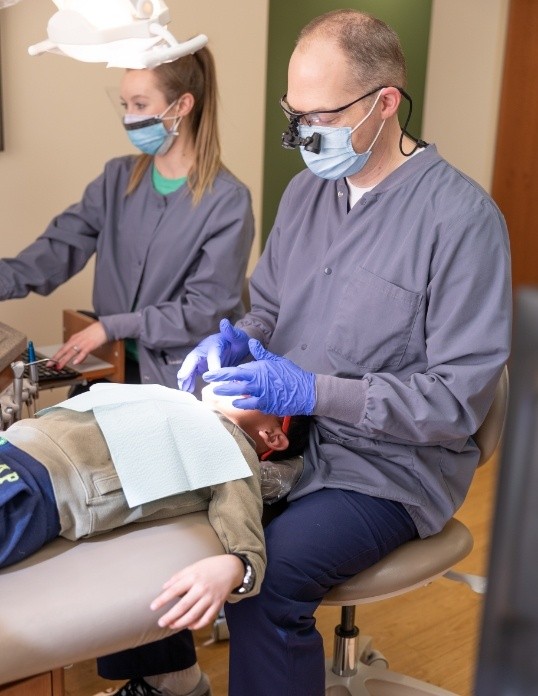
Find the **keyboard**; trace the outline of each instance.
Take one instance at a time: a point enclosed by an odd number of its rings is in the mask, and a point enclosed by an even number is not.
[[[41,362],[35,366],[38,368],[38,379],[40,385],[46,385],[47,382],[66,381],[82,381],[84,378],[81,372],[66,366],[60,370],[48,367],[46,362]],[[36,361],[43,360],[47,357],[35,350],[35,357]],[[26,349],[22,354],[20,359],[24,362],[28,363],[28,353]],[[26,363],[23,377],[30,378],[29,371],[29,366]]]

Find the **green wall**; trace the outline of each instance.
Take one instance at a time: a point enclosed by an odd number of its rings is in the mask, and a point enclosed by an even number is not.
[[[409,127],[410,132],[417,137],[421,134],[421,127],[431,9],[431,0],[350,0],[343,4],[334,0],[270,0],[266,100],[266,127],[265,131],[262,234],[264,242],[271,229],[281,195],[291,177],[304,167],[299,150],[292,151],[283,149],[280,144],[281,135],[288,125],[279,107],[279,98],[286,92],[288,60],[293,50],[296,38],[301,28],[314,17],[328,11],[345,7],[350,7],[371,13],[386,22],[396,30],[400,37],[408,66],[408,81],[407,90],[413,100],[413,114]],[[402,107],[400,115],[406,115]]]

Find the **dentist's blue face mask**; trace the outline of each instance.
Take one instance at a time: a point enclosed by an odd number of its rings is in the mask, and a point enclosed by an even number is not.
[[[123,123],[131,143],[137,148],[143,152],[150,155],[163,155],[169,150],[178,134],[178,130],[182,117],[165,117],[166,113],[176,104],[178,100],[174,100],[161,114],[153,116],[128,114],[123,117]],[[174,122],[170,131],[165,127],[164,121],[172,119]]]
[[[300,147],[301,154],[306,165],[315,175],[325,179],[333,180],[354,175],[363,169],[372,153],[372,149],[380,134],[385,122],[383,121],[368,150],[362,153],[356,153],[352,144],[352,134],[358,128],[370,117],[381,95],[380,91],[372,107],[362,120],[354,128],[348,127],[342,127],[298,125],[298,133],[301,138],[308,138],[315,133],[321,134],[321,148],[318,154],[306,150],[304,146]]]

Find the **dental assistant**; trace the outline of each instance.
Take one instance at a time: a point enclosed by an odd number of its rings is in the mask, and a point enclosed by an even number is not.
[[[302,475],[288,498],[288,507],[265,528],[268,564],[260,595],[226,610],[230,635],[230,696],[324,696],[324,649],[313,615],[328,590],[377,562],[396,547],[415,536],[426,537],[440,531],[465,499],[480,452],[472,438],[487,413],[509,352],[511,328],[510,256],[507,230],[501,213],[485,191],[441,157],[434,146],[411,138],[398,122],[398,109],[405,94],[406,68],[398,37],[384,22],[355,10],[338,10],[316,18],[302,30],[289,64],[287,93],[280,102],[290,124],[282,144],[299,148],[308,168],[293,179],[285,191],[267,244],[250,282],[252,310],[233,327],[224,321],[219,333],[208,337],[186,358],[178,376],[179,387],[190,390],[198,373],[208,381],[226,382],[214,388],[215,393],[235,396],[234,405],[273,413],[314,414]]]
[[[81,201],[57,216],[38,239],[14,258],[0,259],[0,300],[25,297],[31,291],[45,296],[82,269],[94,254],[93,309],[99,321],[71,337],[53,357],[61,368],[69,360],[78,365],[94,350],[112,339],[127,339],[127,382],[157,383],[175,388],[177,370],[186,354],[209,332],[216,330],[221,315],[236,320],[240,315],[242,285],[254,233],[250,191],[228,171],[221,161],[217,119],[217,88],[214,61],[209,49],[203,48],[195,53],[149,70],[126,70],[120,89],[126,133],[142,154],[115,158],[107,163],[102,174],[87,186]]]

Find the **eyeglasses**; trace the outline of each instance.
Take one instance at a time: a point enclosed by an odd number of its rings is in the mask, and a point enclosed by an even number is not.
[[[297,112],[291,108],[287,101],[287,94],[284,94],[280,100],[280,106],[288,120],[297,124],[312,126],[320,126],[329,125],[334,119],[334,115],[342,112],[362,100],[372,95],[386,86],[379,86],[364,95],[341,107],[335,109],[319,111],[305,112]]]

